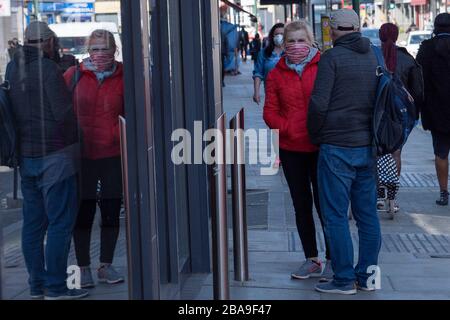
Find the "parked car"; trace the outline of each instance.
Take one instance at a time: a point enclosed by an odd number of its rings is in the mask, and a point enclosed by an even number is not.
[[[402,41],[399,45],[406,47],[407,51],[414,57],[416,57],[418,51],[420,46],[423,41],[431,38],[432,36],[432,31],[426,30],[424,31],[414,31],[410,32],[406,41]]]
[[[369,39],[374,46],[376,46],[380,47],[381,45],[381,41],[379,38],[379,29],[375,28],[362,28],[361,31],[363,37],[369,38]]]
[[[123,62],[122,51],[122,46],[121,39],[119,35],[117,24],[110,22],[81,22],[79,23],[69,23],[51,24],[49,27],[55,32],[59,39],[59,43],[64,54],[69,54],[73,55],[81,62],[84,58],[88,57],[86,46],[86,42],[92,32],[98,29],[104,29],[110,31],[114,35],[118,51],[116,61]]]

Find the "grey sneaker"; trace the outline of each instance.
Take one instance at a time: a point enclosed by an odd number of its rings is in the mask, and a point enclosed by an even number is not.
[[[87,288],[91,288],[95,287],[95,284],[92,275],[91,268],[89,267],[82,267],[80,268],[81,274],[81,288],[85,289]]]
[[[327,259],[324,270],[319,281],[321,283],[332,281],[334,276],[334,273],[332,269],[331,261]]]
[[[291,275],[292,278],[299,279],[303,280],[312,277],[320,277],[322,273],[322,264],[320,261],[316,262],[310,259],[307,259],[295,273],[294,271]]]
[[[100,267],[98,270],[98,278],[99,282],[111,284],[115,284],[120,283],[124,281],[124,277],[118,273],[112,265],[107,265]]]
[[[338,285],[333,281],[329,281],[331,282],[317,284],[315,288],[317,292],[326,293],[340,294],[347,295],[353,295],[357,293],[357,291],[355,283],[351,283],[346,285]]]

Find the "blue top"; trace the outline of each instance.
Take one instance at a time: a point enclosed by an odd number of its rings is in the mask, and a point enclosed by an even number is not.
[[[222,40],[226,42],[228,48],[228,52],[225,55],[223,62],[225,71],[233,71],[236,67],[236,59],[234,53],[235,49],[239,47],[239,34],[237,30],[238,26],[227,21],[222,19],[220,22],[221,34]],[[238,59],[238,65],[240,62],[239,57]],[[221,53],[224,54],[224,52]]]
[[[269,73],[277,64],[284,53],[283,51],[279,56],[274,50],[269,58],[266,57],[264,49],[262,49],[259,53],[256,61],[254,67],[253,75],[253,79],[258,78],[259,78],[263,81],[265,81]]]

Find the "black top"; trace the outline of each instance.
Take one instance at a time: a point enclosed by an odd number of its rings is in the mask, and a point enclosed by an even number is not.
[[[450,35],[441,35],[424,41],[419,50],[417,57],[417,62],[422,66],[423,72],[425,93],[424,100],[421,110],[422,122],[424,129],[435,131],[442,133],[450,133]]]
[[[54,61],[45,57],[37,48],[25,46],[15,54],[13,61],[14,65],[10,78],[11,87],[10,94],[13,110],[18,128],[18,132],[21,156],[31,158],[40,158],[70,146],[78,142],[78,128],[72,105],[72,98],[66,86],[61,69]]]
[[[420,118],[419,117],[419,109],[423,101],[424,87],[422,72],[422,68],[416,61],[408,52],[405,48],[398,47],[397,64],[396,71],[396,75],[403,83],[405,87],[414,99],[415,105],[417,109],[415,113],[416,119]]]

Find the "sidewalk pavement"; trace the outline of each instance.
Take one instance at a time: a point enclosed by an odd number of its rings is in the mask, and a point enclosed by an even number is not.
[[[247,168],[247,207],[249,226],[249,267],[251,281],[243,283],[231,281],[231,299],[261,299],[276,300],[307,299],[311,300],[330,299],[450,299],[450,260],[443,257],[450,255],[450,207],[439,207],[435,205],[439,190],[435,173],[431,138],[430,134],[419,129],[415,129],[403,151],[403,172],[399,197],[400,211],[393,221],[380,214],[383,238],[379,265],[381,269],[382,289],[374,293],[359,293],[354,296],[343,296],[317,293],[314,289],[317,279],[301,280],[291,280],[290,273],[297,269],[304,258],[303,252],[296,229],[294,211],[286,182],[281,171],[275,176],[260,176],[258,167]],[[262,107],[252,102],[253,86],[251,77],[252,63],[248,62],[241,67],[242,75],[226,78],[224,92],[224,109],[229,119],[243,107],[245,111],[245,128],[266,128],[262,115]],[[209,275],[196,299],[211,299],[213,290],[212,285],[212,276]],[[358,236],[354,220],[350,222],[356,261]],[[324,259],[324,242],[319,223],[316,217],[320,254]],[[258,195],[266,193],[266,208],[260,204],[265,199]],[[234,268],[230,251],[230,269]],[[230,233],[230,250],[232,250],[232,234]],[[435,255],[443,258],[431,258]]]
[[[291,279],[289,274],[299,266],[304,257],[296,229],[294,212],[287,185],[281,171],[272,176],[261,176],[259,165],[247,165],[247,201],[250,281],[243,283],[231,281],[231,299],[278,300],[367,299],[450,299],[450,259],[432,257],[450,255],[450,207],[436,207],[435,201],[439,194],[434,169],[434,159],[430,134],[416,128],[404,149],[402,185],[399,196],[401,210],[393,221],[382,215],[380,217],[383,235],[383,245],[380,256],[380,265],[382,276],[382,289],[374,293],[359,293],[355,296],[338,296],[314,292],[315,279],[300,281]],[[3,293],[7,299],[28,299],[27,273],[21,256],[20,243],[20,209],[12,212],[0,212],[2,216],[11,215],[12,224],[4,230],[4,235],[8,240],[5,247],[7,269],[3,269],[4,288]],[[245,128],[266,129],[262,116],[262,107],[252,102],[253,86],[251,77],[252,65],[250,61],[241,66],[242,75],[226,78],[224,92],[224,108],[229,121],[241,108],[245,108]],[[212,275],[193,275],[186,283],[188,293],[181,296],[186,299],[213,299]],[[127,282],[114,286],[98,285],[87,299],[127,299]],[[125,232],[122,228],[116,254],[115,265],[126,275]],[[92,256],[94,261],[98,261],[99,247],[98,222],[93,234]],[[320,256],[324,256],[324,242],[317,219]],[[352,220],[350,224],[357,258],[357,230]],[[230,267],[232,272],[232,234],[230,229]],[[73,249],[68,263],[74,264]]]

